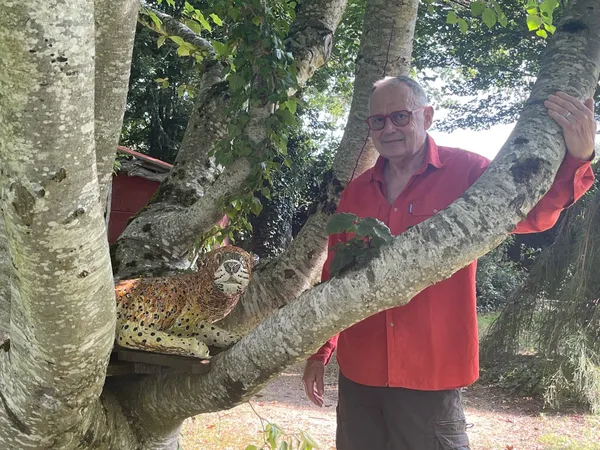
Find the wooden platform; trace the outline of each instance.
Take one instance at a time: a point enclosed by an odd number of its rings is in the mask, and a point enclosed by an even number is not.
[[[118,376],[147,374],[154,375],[166,373],[173,373],[177,372],[193,374],[200,374],[207,373],[210,369],[210,360],[140,351],[128,349],[120,347],[115,347],[112,352],[107,373],[107,376]]]

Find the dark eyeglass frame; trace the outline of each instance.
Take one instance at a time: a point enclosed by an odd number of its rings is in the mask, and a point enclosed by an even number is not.
[[[370,116],[365,119],[365,122],[371,131],[380,131],[385,128],[388,117],[395,126],[404,126],[410,123],[413,113],[423,109],[428,106],[423,106],[412,110],[402,110],[394,111],[389,114],[385,115],[381,115],[379,114]],[[381,128],[373,128],[370,123],[370,118],[381,118],[385,119]],[[403,123],[397,123],[393,117],[400,113],[406,113],[408,116],[407,120]]]

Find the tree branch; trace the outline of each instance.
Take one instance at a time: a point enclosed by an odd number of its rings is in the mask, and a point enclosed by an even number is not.
[[[96,42],[95,57],[95,125],[96,159],[102,206],[105,210],[109,189],[111,184],[117,145],[120,137],[128,88],[136,20],[139,0],[128,0],[117,3],[105,0],[95,0]]]
[[[165,13],[149,6],[143,0],[138,21],[143,25],[164,36],[176,36],[206,52],[204,64],[214,62],[215,56],[215,50],[208,40],[204,39],[180,21]],[[161,20],[161,26],[157,27],[150,17],[150,13],[152,13]]]
[[[8,242],[6,234],[6,229],[4,221],[4,217],[2,213],[0,213],[0,346],[8,337],[8,333],[10,318],[10,287],[11,271],[10,256],[8,250]],[[3,190],[0,184],[0,199],[4,197]]]
[[[287,304],[311,286],[313,280],[318,276],[326,255],[327,237],[325,233],[326,224],[334,212],[342,190],[352,178],[373,165],[376,153],[368,140],[368,129],[363,121],[368,116],[368,99],[373,83],[384,75],[407,75],[409,71],[418,0],[377,0],[368,3],[364,21],[360,52],[357,62],[353,96],[348,122],[333,164],[333,173],[324,189],[324,194],[317,209],[318,213],[311,216],[303,229],[292,243],[291,248],[270,265],[256,272],[246,293],[232,312],[219,324],[225,328],[241,332],[248,332],[272,312]],[[319,20],[307,13],[317,24]]]
[[[102,208],[100,203],[94,144],[94,4],[88,0],[72,0],[67,3],[32,0],[25,9],[20,3],[5,4],[0,18],[0,52],[3,66],[0,84],[0,160],[2,164],[0,175],[3,196],[0,200],[11,260],[11,282],[10,351],[0,351],[0,417],[8,417],[12,426],[0,427],[0,448],[46,448],[50,442],[57,447],[69,446],[65,440],[77,434],[80,425],[91,413],[89,408],[100,396],[109,355],[114,341],[115,301]],[[15,437],[25,433],[29,438],[13,446]]]
[[[213,358],[210,372],[204,376],[190,376],[182,375],[143,380],[129,391],[140,407],[136,412],[139,417],[150,418],[148,423],[181,419],[190,415],[229,408],[247,399],[283,369],[312,353],[333,334],[371,315],[394,306],[406,304],[421,290],[449,276],[490,250],[505,238],[548,190],[565,154],[565,147],[560,128],[546,113],[543,102],[548,94],[560,90],[570,92],[581,98],[589,98],[594,92],[600,71],[600,29],[594,25],[600,21],[600,10],[593,0],[574,0],[549,45],[540,73],[527,104],[512,134],[488,170],[464,195],[445,210],[395,238],[391,245],[382,249],[381,255],[364,268],[318,286],[269,317],[231,349]],[[524,170],[524,165],[533,160],[537,161],[537,170]]]
[[[225,137],[227,120],[225,113],[230,94],[226,84],[221,82],[221,67],[216,63],[203,78],[202,96],[196,104],[174,167],[153,203],[129,225],[119,240],[113,260],[118,276],[124,278],[145,274],[156,274],[187,267],[185,256],[197,238],[215,224],[222,214],[216,200],[239,189],[250,172],[250,165],[247,159],[239,159],[222,174],[207,155],[217,140]],[[295,34],[290,35],[289,44],[294,51],[299,80],[305,81],[315,69],[311,64],[323,64],[331,49],[331,41],[347,0],[320,0],[316,3],[304,2],[294,25]],[[272,104],[253,109],[245,131],[255,143],[265,136],[263,119],[272,113]],[[334,17],[324,17],[335,12]]]

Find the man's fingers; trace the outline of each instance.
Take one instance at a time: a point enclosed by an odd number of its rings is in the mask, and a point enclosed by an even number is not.
[[[574,108],[577,110],[585,112],[587,108],[580,100],[564,92],[560,91],[553,96],[548,97],[555,97],[559,99],[558,102],[562,106],[570,110]],[[575,111],[570,111],[573,112]]]
[[[322,397],[324,393],[324,377],[319,375],[317,375],[316,384],[316,391],[318,395]]]
[[[593,98],[588,98],[584,103],[585,107],[593,113],[594,111],[594,102]]]

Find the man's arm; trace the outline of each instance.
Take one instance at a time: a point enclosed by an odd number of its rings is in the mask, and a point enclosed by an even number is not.
[[[544,103],[548,110],[548,114],[561,127],[567,149],[567,153],[556,176],[551,188],[530,212],[525,220],[519,223],[514,232],[519,233],[528,233],[544,231],[554,226],[562,210],[570,206],[582,196],[592,185],[594,177],[591,167],[591,162],[594,156],[594,146],[596,130],[596,123],[594,115],[594,102],[591,98],[583,102],[563,92],[557,92],[556,95],[550,95]]]

